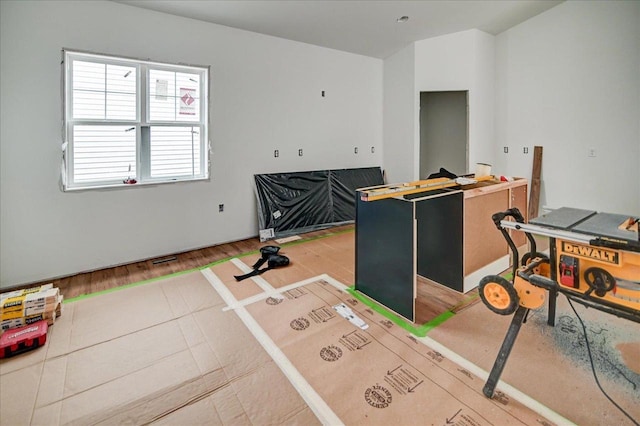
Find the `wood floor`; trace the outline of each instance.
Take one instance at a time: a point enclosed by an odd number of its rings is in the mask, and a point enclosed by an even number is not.
[[[132,283],[138,282],[204,266],[213,262],[257,250],[264,245],[277,244],[273,242],[262,243],[256,238],[242,240],[176,254],[170,254],[161,257],[114,267],[92,271],[62,278],[45,280],[40,282],[8,289],[12,290],[41,284],[50,283],[59,288],[62,295],[68,299],[109,289]],[[354,225],[345,225],[300,235],[305,239],[347,231],[354,229]],[[159,260],[176,256],[176,259],[167,262],[155,263]]]
[[[480,301],[476,287],[467,293],[461,293],[446,287],[436,282],[421,276],[417,274],[416,290],[417,294],[415,304],[415,322],[418,324],[423,324],[433,319],[445,311],[458,312]]]
[[[66,300],[81,296],[176,273],[203,267],[217,261],[245,254],[256,250],[265,245],[278,245],[273,241],[262,243],[256,238],[247,239],[180,253],[172,254],[156,258],[55,279],[44,280],[40,282],[13,288],[9,290],[49,283],[59,288]],[[415,324],[423,324],[433,319],[443,312],[452,309],[463,309],[478,301],[476,290],[463,294],[447,288],[422,277],[418,276],[415,320]],[[355,225],[345,225],[300,235],[304,240],[355,230]],[[350,286],[354,283],[344,283]]]

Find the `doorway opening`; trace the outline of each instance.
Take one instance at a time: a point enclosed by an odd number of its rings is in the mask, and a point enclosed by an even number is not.
[[[439,172],[441,167],[459,176],[469,173],[468,164],[468,91],[432,91],[428,92],[420,92],[420,144],[419,179],[426,179],[429,175]]]

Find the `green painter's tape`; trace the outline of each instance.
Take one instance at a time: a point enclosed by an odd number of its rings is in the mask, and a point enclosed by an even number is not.
[[[224,262],[228,261],[234,257],[228,257],[211,263],[204,266],[190,269],[152,278],[145,280],[116,287],[93,293],[77,296],[76,297],[64,300],[63,303],[73,302],[84,299],[99,295],[106,294],[121,290],[146,284],[164,279],[182,275],[203,270]]]
[[[419,337],[424,337],[428,332],[448,319],[455,315],[452,311],[447,311],[426,323],[419,326],[414,325],[405,319],[385,308],[379,304],[361,295],[360,293],[356,292],[354,286],[347,289],[349,293],[364,304],[402,328]]]
[[[212,262],[201,267],[193,268],[188,270],[176,272],[170,274],[120,286],[92,293],[86,294],[63,300],[63,303],[69,303],[85,299],[92,297],[142,285],[168,278],[182,275],[197,271],[200,271],[228,261],[235,257],[243,257],[254,254],[259,253],[259,250],[255,250],[235,256],[232,256]],[[354,229],[348,229],[305,239],[298,240],[288,243],[283,244],[283,246],[287,246],[294,245],[342,234],[350,232],[354,232]]]
[[[187,274],[193,272],[198,271],[202,268],[193,268],[185,271],[181,271],[158,277],[156,277],[145,280],[116,287],[92,293],[88,294],[81,295],[71,298],[63,300],[63,303],[69,303],[99,295],[106,294],[121,290],[138,286],[157,281],[164,279]]]
[[[355,228],[350,228],[352,229],[348,229],[334,232],[305,239],[297,240],[293,241],[283,244],[284,247],[289,246],[296,245],[316,240],[330,237],[344,234],[348,233],[355,232]]]
[[[451,311],[445,311],[445,312],[421,326],[420,328],[425,330],[425,336],[429,331],[443,323],[447,320],[455,315],[455,313]]]
[[[246,255],[244,254],[243,254],[239,256],[233,256],[218,260],[210,263],[206,265],[201,267],[195,268],[195,270],[203,270],[214,266],[228,261],[235,257],[238,257]]]
[[[348,233],[356,231],[353,227],[352,229],[348,229],[329,233],[322,235],[311,237],[304,239],[297,240],[285,243],[280,245],[281,247],[285,247],[297,245],[317,240],[330,237]],[[260,253],[260,250],[255,250],[248,252],[244,253],[237,256],[238,258]]]
[[[478,293],[476,293],[462,300],[462,301],[450,308],[451,311],[455,313],[455,310],[459,307],[464,305],[480,297]]]

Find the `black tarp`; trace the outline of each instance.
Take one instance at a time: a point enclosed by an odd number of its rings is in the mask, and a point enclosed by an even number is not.
[[[263,174],[254,175],[256,187],[259,227],[262,241],[271,237],[283,237],[316,230],[351,222],[355,220],[355,189],[384,184],[380,167],[363,168]]]

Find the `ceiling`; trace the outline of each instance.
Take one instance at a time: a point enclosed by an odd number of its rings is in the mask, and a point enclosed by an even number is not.
[[[383,59],[393,54],[415,41],[471,29],[478,29],[495,35],[563,2],[554,0],[445,0],[405,1],[297,0],[112,0],[120,3],[194,19],[353,53]],[[408,22],[401,23],[395,21],[402,16],[409,16]]]

